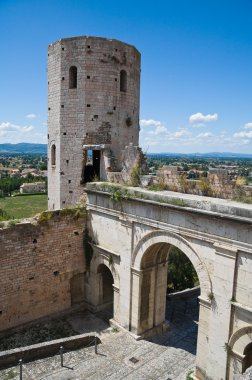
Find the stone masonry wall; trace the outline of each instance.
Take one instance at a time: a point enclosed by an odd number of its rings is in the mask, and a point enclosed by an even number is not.
[[[56,209],[77,203],[83,191],[83,187],[81,183],[83,150],[83,144],[94,145],[98,144],[107,145],[106,150],[101,150],[101,159],[100,176],[102,180],[107,180],[107,170],[111,165],[111,159],[107,161],[107,157],[112,157],[114,171],[122,170],[121,153],[127,144],[139,145],[139,103],[140,81],[140,54],[135,47],[116,40],[96,37],[82,37],[61,39],[50,45],[48,51],[48,175],[50,179],[48,189],[48,203],[49,209]],[[70,79],[69,70],[74,66],[77,70],[77,85],[73,89],[69,84]],[[52,163],[52,145],[56,145],[56,164]],[[125,88],[121,87],[121,72],[126,73],[126,81]]]
[[[83,231],[85,227],[85,219],[81,217],[77,219],[72,216],[59,216],[59,212],[55,212],[51,220],[38,223],[24,222],[11,227],[0,228],[0,331],[2,331],[45,316],[68,309],[73,304],[83,300],[84,294],[84,282],[85,260],[83,249]]]

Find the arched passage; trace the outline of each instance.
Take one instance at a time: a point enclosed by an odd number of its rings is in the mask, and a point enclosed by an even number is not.
[[[243,360],[242,367],[242,373],[244,373],[248,368],[252,366],[252,342],[245,347],[243,354],[245,355]]]
[[[92,259],[90,265],[89,279],[87,287],[87,300],[89,304],[92,311],[98,312],[102,312],[101,317],[107,320],[112,319],[117,320],[118,313],[119,299],[119,277],[116,262],[111,263],[111,255],[104,251],[94,246],[93,248],[94,250]]]
[[[211,284],[207,269],[197,253],[187,241],[180,236],[169,232],[161,231],[155,231],[148,234],[139,241],[133,253],[132,262],[132,299],[136,301],[132,303],[131,322],[131,330],[137,334],[144,335],[150,330],[159,330],[165,320],[167,280],[167,271],[169,250],[172,245],[179,248],[189,259],[193,265],[198,277],[201,289],[201,295],[208,304],[207,296],[211,291]]]
[[[252,366],[252,325],[247,325],[249,326],[245,326],[234,332],[230,338],[228,345],[231,350],[232,350],[233,354],[231,357],[231,361],[229,370],[232,375],[232,367],[236,367],[236,373],[245,373],[246,369]]]
[[[101,280],[100,303],[102,305],[106,305],[109,307],[113,305],[113,284],[114,282],[113,277],[111,272],[106,265],[102,264],[101,263],[98,267],[97,272],[101,276]]]
[[[209,274],[205,264],[200,258],[199,255],[189,242],[182,237],[174,233],[165,231],[155,231],[147,234],[139,241],[134,250],[132,258],[132,268],[137,270],[141,269],[141,262],[144,255],[151,247],[155,247],[155,244],[168,244],[168,246],[174,246],[180,249],[189,259],[193,265],[198,276],[201,289],[201,297],[207,300],[210,293],[212,293],[212,286]]]

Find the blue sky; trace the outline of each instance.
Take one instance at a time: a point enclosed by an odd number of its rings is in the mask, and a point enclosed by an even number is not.
[[[158,0],[154,1],[130,0],[124,2],[111,0],[0,0],[1,83],[0,100],[0,143],[35,142],[46,143],[47,99],[47,45],[65,36],[92,35],[118,39],[136,46],[142,55],[141,95],[140,126],[141,124],[140,143],[144,150],[150,152],[208,152],[212,151],[252,153],[252,0]]]

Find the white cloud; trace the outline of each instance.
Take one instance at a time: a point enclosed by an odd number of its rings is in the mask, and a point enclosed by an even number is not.
[[[39,143],[45,143],[47,142],[46,135],[46,131],[42,130],[43,131],[37,131],[34,126],[22,126],[14,124],[10,122],[4,122],[0,123],[0,131],[1,143],[18,143],[22,142]]]
[[[196,138],[204,138],[213,137],[213,134],[209,132],[204,132],[206,133],[201,133],[196,136]]]
[[[162,126],[162,122],[157,120],[151,119],[144,119],[140,120],[140,127],[157,127]]]
[[[156,135],[160,135],[161,134],[166,133],[168,132],[167,128],[162,125],[158,126],[154,129],[156,130],[150,131],[149,130],[148,134]]]
[[[37,116],[33,113],[29,114],[28,115],[27,113],[26,118],[31,119],[35,119],[36,117]]]
[[[215,121],[219,120],[218,119],[218,114],[216,113],[212,114],[204,115],[201,113],[195,113],[197,114],[192,114],[189,118],[189,120],[190,124],[194,124],[205,123]],[[203,126],[202,124],[199,126]]]
[[[9,122],[2,122],[0,125],[0,131],[12,132],[13,131],[18,131],[23,133],[32,131],[35,128],[32,126],[22,126],[24,127],[17,125],[13,124]]]
[[[244,127],[246,129],[252,129],[252,122],[249,122],[245,124]]]
[[[142,119],[140,125],[145,128],[141,129],[140,139],[143,149],[153,152],[189,152],[230,151],[245,151],[249,152],[252,148],[252,122],[247,124],[235,133],[223,129],[215,132],[213,130],[207,131],[206,127],[208,122],[218,120],[218,114],[204,115],[200,113],[191,116],[191,120],[196,123],[188,127],[173,128],[171,127],[167,128],[165,123],[158,120],[150,119]],[[199,130],[191,127],[196,127],[205,127],[205,130]]]
[[[201,128],[205,127],[205,124],[203,123],[195,123],[197,124],[192,124],[192,127],[197,128]]]
[[[189,135],[189,131],[185,129],[181,129],[177,131],[172,134],[171,133],[171,137],[178,138],[188,135]]]
[[[249,132],[241,131],[243,132],[238,132],[233,134],[233,137],[236,138],[252,138],[252,131],[247,131]]]

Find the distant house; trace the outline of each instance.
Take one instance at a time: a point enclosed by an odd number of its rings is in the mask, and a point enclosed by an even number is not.
[[[29,175],[33,175],[31,176],[35,177],[39,176],[37,169],[25,169],[23,170],[22,171],[21,176],[22,178],[26,178]]]
[[[24,194],[25,193],[45,193],[46,191],[46,183],[44,182],[35,182],[31,183],[23,183],[20,187],[20,193]]]
[[[10,176],[11,178],[20,177],[20,170],[18,169],[13,168],[9,170]]]

